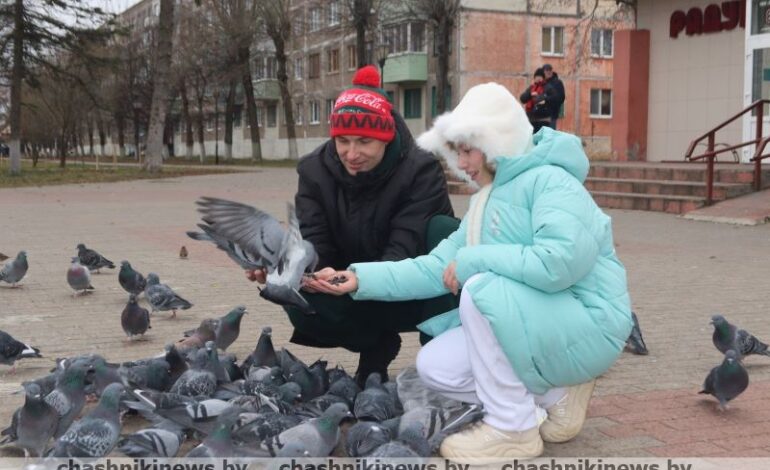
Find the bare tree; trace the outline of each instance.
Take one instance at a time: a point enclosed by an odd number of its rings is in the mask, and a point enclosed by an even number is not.
[[[372,59],[367,53],[367,32],[373,31],[377,23],[378,12],[379,12],[383,0],[345,0],[350,14],[350,21],[356,33],[356,48],[357,64],[359,68],[365,65]]]
[[[150,172],[161,172],[163,161],[164,131],[171,93],[170,72],[173,48],[174,4],[175,0],[160,0],[160,7],[157,44],[154,53],[153,90],[147,141],[147,158],[143,167]]]
[[[407,0],[407,7],[412,15],[430,24],[435,33],[434,38],[437,55],[436,90],[436,109],[438,115],[446,111],[447,95],[449,88],[449,70],[450,44],[453,32],[456,27],[461,9],[461,0]]]

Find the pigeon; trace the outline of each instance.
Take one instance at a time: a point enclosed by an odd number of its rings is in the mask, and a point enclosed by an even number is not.
[[[382,445],[391,441],[391,434],[389,430],[379,423],[368,421],[359,421],[348,429],[346,436],[345,448],[349,456],[354,457],[360,457],[369,455],[376,449]]]
[[[121,314],[121,323],[123,330],[129,339],[130,339],[134,336],[145,334],[147,330],[151,328],[150,321],[150,316],[148,311],[138,305],[135,294],[130,294],[128,302]]]
[[[45,401],[55,409],[59,415],[59,419],[54,437],[57,438],[64,434],[72,423],[82,410],[86,402],[85,383],[87,370],[85,366],[79,363],[67,367],[60,375],[57,380],[56,388],[45,397]]]
[[[96,408],[81,419],[73,424],[67,432],[58,439],[50,455],[54,457],[102,457],[110,453],[117,443],[120,436],[121,427],[119,409],[120,398],[125,386],[121,384],[115,383],[108,386],[104,391]]]
[[[158,458],[170,458],[175,457],[184,439],[184,430],[178,425],[172,421],[163,419],[152,427],[143,429],[124,437],[118,442],[117,447],[119,451],[127,456],[137,458],[145,458],[149,457]]]
[[[373,372],[367,377],[365,389],[357,395],[354,405],[354,413],[357,419],[362,420],[372,420],[381,422],[396,416],[396,405],[392,395],[383,386],[381,382],[381,377],[379,373]]]
[[[714,331],[712,337],[713,344],[720,352],[725,353],[732,348],[738,355],[739,360],[748,355],[754,354],[770,356],[770,352],[767,345],[745,330],[740,329],[736,326],[731,324],[721,315],[714,315],[711,322],[714,326]]]
[[[119,372],[119,367],[113,364],[108,363],[102,356],[94,355],[91,364],[91,372],[88,376],[90,383],[86,388],[86,392],[95,394],[99,398],[111,383],[122,383],[122,378]]]
[[[240,409],[233,407],[218,418],[216,427],[213,432],[209,435],[196,447],[186,454],[185,458],[222,458],[250,456],[253,457],[269,457],[268,453],[257,449],[253,449],[239,446],[234,443],[232,429],[239,419]]]
[[[300,442],[308,452],[310,457],[324,457],[330,455],[339,442],[340,434],[339,424],[344,419],[353,417],[348,408],[343,404],[335,404],[328,408],[323,415],[288,429],[277,435],[262,442],[261,447],[269,451],[271,455],[276,455],[285,444],[291,442]]]
[[[114,269],[115,267],[114,263],[103,256],[94,250],[88,248],[83,244],[81,243],[77,245],[79,263],[86,267],[91,271],[95,270],[98,274],[101,268],[105,268]]]
[[[286,414],[270,411],[271,412],[256,413],[253,418],[239,427],[234,434],[234,439],[241,443],[256,444],[278,435],[286,430],[301,424],[302,420],[299,416],[292,414]]]
[[[15,373],[16,369],[15,365],[15,361],[26,358],[41,358],[40,351],[38,348],[32,347],[15,339],[9,334],[1,330],[0,331],[0,364],[8,365],[12,366],[11,373]]]
[[[374,458],[411,458],[430,457],[432,453],[431,446],[427,439],[424,436],[424,432],[419,424],[413,423],[398,435],[396,439],[380,446],[367,456]]]
[[[198,328],[190,335],[179,340],[175,345],[176,349],[181,353],[186,353],[192,350],[204,347],[206,342],[215,340],[216,336],[214,325],[214,320],[210,319],[203,319]]]
[[[32,382],[24,385],[26,395],[25,404],[14,413],[11,426],[0,433],[4,438],[0,441],[0,445],[11,443],[16,447],[24,450],[26,458],[31,454],[38,457],[42,455],[56,429],[59,418],[57,411],[47,403],[44,400],[40,386]]]
[[[72,257],[72,263],[67,272],[67,281],[70,286],[75,292],[74,296],[79,293],[82,294],[94,289],[94,288],[91,284],[91,278],[90,271],[85,267],[80,264],[78,257]]]
[[[310,400],[324,394],[325,390],[324,385],[319,377],[313,374],[309,368],[303,364],[299,363],[293,363],[290,368],[287,380],[295,382],[301,387],[303,399],[306,400]]]
[[[421,429],[423,437],[429,441],[432,450],[436,451],[447,436],[461,430],[467,426],[482,419],[484,415],[481,405],[475,404],[463,404],[455,407],[443,408],[430,406],[418,407],[413,408],[401,415],[382,422],[381,425],[387,428],[392,436],[400,436],[409,428]]]
[[[242,370],[244,371],[244,375],[248,375],[250,367],[273,367],[278,365],[278,361],[271,338],[272,330],[271,326],[265,326],[262,330],[254,350],[242,363]]]
[[[731,349],[726,352],[722,364],[711,369],[703,384],[703,389],[698,393],[703,394],[712,394],[719,402],[719,409],[723,411],[727,409],[727,403],[742,393],[748,387],[749,381],[748,373],[739,360],[739,355]]]
[[[218,319],[213,319],[211,323],[215,330],[216,341],[216,346],[220,349],[224,351],[237,339],[240,333],[240,326],[243,315],[248,312],[245,306],[241,305],[236,307],[225,315]],[[190,336],[195,331],[193,330],[185,332],[185,336]]]
[[[117,372],[128,382],[143,389],[149,389],[159,391],[167,391],[173,385],[174,381],[171,374],[171,366],[165,358],[154,358],[138,364],[122,365]]]
[[[119,283],[124,290],[130,294],[138,295],[144,292],[146,285],[146,280],[142,274],[134,270],[128,261],[121,261],[121,266],[118,277]]]
[[[191,397],[209,397],[213,395],[217,387],[217,380],[214,373],[206,369],[206,365],[208,362],[208,352],[204,349],[199,349],[195,354],[190,369],[184,372],[169,390],[173,393]]]
[[[18,287],[18,284],[26,274],[28,270],[28,263],[26,251],[22,250],[17,255],[15,259],[5,264],[0,271],[0,280],[10,284],[13,288]]]
[[[311,243],[302,239],[298,220],[293,206],[288,203],[288,225],[286,229],[274,218],[268,214],[253,207],[236,202],[215,198],[203,197],[197,201],[204,223],[197,224],[208,238],[237,261],[242,268],[253,269],[267,269],[266,285],[261,289],[260,296],[276,304],[293,306],[308,314],[314,313],[314,309],[299,291],[304,273],[314,272],[318,259],[317,253]],[[249,264],[241,263],[240,259],[247,260]]]
[[[188,252],[187,248],[183,245],[180,249],[179,254],[180,259],[187,259],[188,257]]]
[[[172,317],[176,317],[176,310],[180,309],[185,310],[191,308],[193,304],[176,294],[170,287],[165,284],[160,283],[158,275],[154,273],[149,273],[147,277],[147,284],[145,290],[145,297],[152,307],[152,311],[172,311]]]
[[[633,326],[630,334],[627,340],[625,348],[634,354],[641,355],[648,355],[649,352],[643,339],[637,316],[632,310],[631,314],[633,322]]]

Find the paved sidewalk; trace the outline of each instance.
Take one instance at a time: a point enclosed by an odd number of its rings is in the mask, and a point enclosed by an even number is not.
[[[355,356],[343,350],[317,350],[286,344],[292,330],[281,309],[260,299],[255,289],[233,263],[214,247],[189,240],[183,232],[194,227],[197,219],[193,201],[200,195],[220,196],[252,203],[285,220],[285,203],[291,200],[297,184],[294,169],[265,168],[258,172],[114,183],[0,190],[0,252],[11,255],[24,248],[29,252],[30,271],[22,289],[0,288],[0,328],[43,349],[46,359],[18,362],[18,374],[0,378],[0,426],[9,423],[12,411],[23,402],[21,395],[10,395],[22,381],[44,374],[56,357],[94,351],[112,360],[134,359],[154,354],[205,317],[222,315],[234,305],[245,304],[251,311],[245,318],[241,337],[231,348],[240,358],[252,350],[262,325],[272,325],[276,347],[285,345],[306,361],[321,357],[354,371]],[[770,225],[740,226],[693,221],[666,214],[612,210],[618,255],[627,267],[632,297],[651,355],[643,357],[626,353],[599,381],[585,430],[571,443],[546,446],[546,456],[770,456],[770,401],[770,357],[751,357],[746,361],[752,381],[749,390],[733,402],[728,412],[716,412],[715,401],[697,393],[707,372],[721,360],[711,343],[710,315],[720,313],[765,340],[770,340],[770,300],[766,288],[769,271]],[[127,298],[117,282],[116,271],[93,276],[94,294],[74,299],[65,280],[66,269],[80,242],[97,249],[116,263],[126,258],[142,273],[153,271],[196,305],[191,310],[181,311],[175,321],[159,313],[146,341],[125,342],[118,318]],[[408,335],[393,371],[413,363],[419,345],[415,334]],[[467,209],[468,197],[452,197],[459,215]],[[179,260],[177,251],[185,244],[190,252],[189,260]]]

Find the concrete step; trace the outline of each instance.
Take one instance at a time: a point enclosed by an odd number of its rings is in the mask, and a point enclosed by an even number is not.
[[[692,196],[667,195],[661,194],[647,194],[599,191],[591,191],[592,196],[599,206],[606,208],[655,211],[678,214],[682,214],[698,208],[704,206],[704,199]]]
[[[681,163],[677,164],[622,163],[612,162],[593,162],[589,172],[589,177],[657,180],[701,182],[706,183],[706,164]],[[715,182],[741,184],[751,184],[753,180],[753,166],[744,164],[716,164],[715,169]],[[770,166],[762,171],[762,179],[763,187],[770,187]]]
[[[647,194],[690,196],[706,199],[707,189],[705,182],[657,180],[639,179],[612,178],[588,177],[585,183],[586,188],[590,191]],[[715,183],[713,190],[713,200],[718,201],[746,194],[752,191],[751,184],[729,183]]]

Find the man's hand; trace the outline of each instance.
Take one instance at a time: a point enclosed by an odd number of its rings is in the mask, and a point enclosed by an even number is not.
[[[445,287],[449,290],[455,295],[457,295],[460,286],[456,276],[456,261],[452,261],[445,270],[443,274],[443,282]]]
[[[357,277],[353,271],[335,271],[330,268],[326,268],[316,274],[316,279],[307,281],[307,285],[319,292],[339,296],[358,290],[358,282]]]
[[[248,280],[252,282],[257,282],[261,284],[266,284],[266,278],[267,274],[265,269],[259,269],[257,270],[246,270],[245,273]]]

